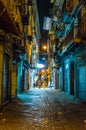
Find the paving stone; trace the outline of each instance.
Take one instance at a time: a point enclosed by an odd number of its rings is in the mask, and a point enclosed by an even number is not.
[[[86,130],[86,107],[81,104],[81,103],[76,101],[75,99],[70,97],[64,93],[59,91],[59,90],[50,89],[46,88],[42,89],[32,89],[28,91],[21,94],[15,99],[10,103],[6,105],[0,113],[0,130]]]

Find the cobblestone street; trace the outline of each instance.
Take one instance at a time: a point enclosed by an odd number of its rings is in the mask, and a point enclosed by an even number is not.
[[[0,130],[86,130],[86,106],[83,105],[71,97],[69,97],[65,94],[57,90],[51,89],[33,89],[31,90],[26,92],[22,94],[18,95],[17,99],[14,99],[11,103],[7,104],[4,108],[0,113]]]

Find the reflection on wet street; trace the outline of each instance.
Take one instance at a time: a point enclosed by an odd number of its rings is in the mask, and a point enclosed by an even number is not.
[[[4,108],[0,113],[0,130],[85,130],[86,128],[86,106],[84,106],[74,99],[57,90],[51,89],[45,88],[47,89],[38,89],[36,88],[19,95],[18,95],[17,99],[15,99],[10,103],[6,106]]]

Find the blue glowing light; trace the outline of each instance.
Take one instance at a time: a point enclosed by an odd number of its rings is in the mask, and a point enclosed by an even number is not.
[[[37,66],[39,68],[44,68],[44,64],[38,63]]]

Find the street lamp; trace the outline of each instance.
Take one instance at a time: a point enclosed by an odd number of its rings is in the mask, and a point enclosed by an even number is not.
[[[43,49],[46,50],[47,48],[47,46],[43,46]]]
[[[44,64],[40,63],[37,63],[37,68],[41,68],[39,69],[44,68]]]

